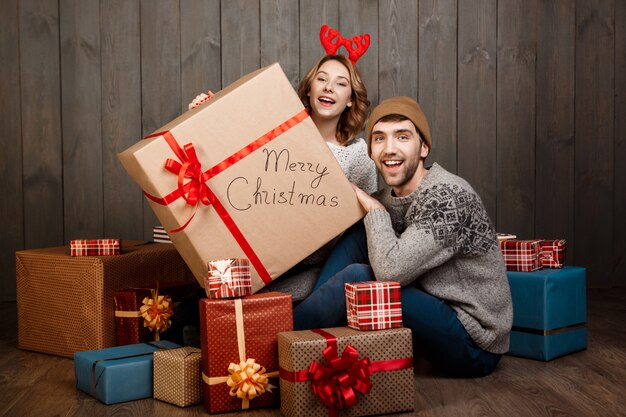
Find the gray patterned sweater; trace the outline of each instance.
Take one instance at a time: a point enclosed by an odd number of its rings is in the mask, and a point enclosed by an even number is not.
[[[394,197],[389,187],[373,194],[387,209],[372,209],[364,219],[367,232],[368,249],[371,266],[378,281],[394,280],[404,285],[414,285],[443,300],[455,310],[460,321],[477,345],[487,351],[494,353],[508,352],[510,331],[512,323],[512,302],[504,265],[494,228],[478,195],[465,180],[447,171],[435,163],[418,188],[407,197]]]

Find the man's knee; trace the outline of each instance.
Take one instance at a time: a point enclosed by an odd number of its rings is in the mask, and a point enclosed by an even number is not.
[[[372,270],[370,266],[366,264],[350,264],[340,272],[344,283],[355,282],[370,281],[375,279]]]

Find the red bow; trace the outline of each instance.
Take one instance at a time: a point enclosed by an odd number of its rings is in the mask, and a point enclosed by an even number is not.
[[[208,176],[202,170],[201,164],[198,158],[193,143],[184,144],[184,149],[178,148],[177,156],[181,159],[182,164],[175,160],[168,158],[165,164],[166,169],[178,176],[178,188],[182,196],[189,205],[197,205],[199,201],[206,205],[211,204],[211,194],[206,183]],[[191,179],[191,181],[184,183],[185,178]]]
[[[314,393],[329,410],[332,417],[338,415],[339,410],[355,406],[358,400],[355,390],[365,395],[369,394],[373,383],[368,379],[372,374],[372,366],[368,358],[358,360],[359,352],[352,345],[347,345],[339,358],[336,344],[331,344],[324,349],[323,354],[329,365],[321,364],[314,361],[310,364],[308,371]]]

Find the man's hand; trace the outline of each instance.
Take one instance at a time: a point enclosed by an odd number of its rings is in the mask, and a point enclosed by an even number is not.
[[[368,212],[376,208],[384,208],[384,206],[377,200],[355,185],[351,184],[354,190],[359,201],[364,209]]]
[[[193,101],[188,105],[188,109],[191,109],[198,106],[203,103],[211,99],[214,95],[214,93],[210,90],[208,90],[208,94],[206,94],[202,93],[195,97]]]

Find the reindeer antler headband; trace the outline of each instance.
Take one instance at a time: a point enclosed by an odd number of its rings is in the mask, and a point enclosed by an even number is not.
[[[369,34],[358,35],[354,36],[350,39],[346,39],[340,34],[338,30],[331,28],[327,25],[323,25],[320,30],[320,41],[326,52],[331,55],[335,55],[338,49],[343,45],[348,52],[348,58],[354,65],[358,60],[367,50],[370,44],[370,38]]]

